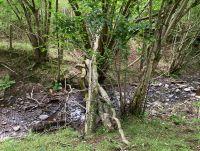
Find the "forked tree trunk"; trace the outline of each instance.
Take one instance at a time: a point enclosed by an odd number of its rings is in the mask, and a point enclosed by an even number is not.
[[[170,34],[171,30],[175,28],[177,24],[183,17],[184,16],[194,7],[195,7],[200,4],[200,2],[195,1],[191,2],[188,0],[177,0],[176,2],[172,3],[169,1],[164,2],[163,5],[164,3],[166,4],[162,6],[164,6],[162,11],[166,13],[162,15],[164,16],[159,16],[162,18],[160,18],[161,20],[159,21],[165,21],[161,24],[160,22],[160,28],[162,28],[162,38],[163,44],[167,42],[166,41],[168,37]],[[155,70],[156,69],[161,58],[162,56],[162,52],[159,48],[155,54],[155,56],[153,66],[153,70]]]
[[[147,94],[148,86],[151,76],[152,73],[156,68],[158,64],[162,54],[161,50],[165,43],[171,31],[186,13],[192,8],[196,6],[200,3],[198,2],[189,3],[189,0],[180,0],[175,3],[171,3],[170,6],[168,1],[162,1],[160,10],[156,21],[155,30],[155,39],[150,50],[149,54],[146,58],[148,59],[145,63],[146,67],[144,67],[140,82],[134,94],[133,100],[131,106],[131,112],[136,114],[137,115],[143,113],[143,108],[146,102],[145,103],[145,98]],[[150,13],[149,11],[150,21],[151,23],[151,13],[152,5],[151,7],[149,2]]]

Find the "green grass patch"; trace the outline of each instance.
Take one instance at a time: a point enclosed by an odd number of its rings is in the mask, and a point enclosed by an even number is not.
[[[100,151],[124,150],[139,151],[177,151],[175,150],[184,151],[197,150],[200,142],[200,136],[198,132],[199,128],[198,128],[193,125],[175,125],[170,122],[165,122],[157,119],[149,121],[147,120],[144,121],[138,120],[131,121],[129,120],[123,123],[124,130],[128,139],[131,143],[130,146],[126,146],[120,141],[120,137],[117,131],[113,132],[108,132],[101,128],[97,132],[94,136],[89,137],[83,140],[79,138],[79,134],[71,129],[60,130],[54,133],[46,134],[31,134],[25,138],[21,140],[8,140],[0,144],[0,151],[91,151],[95,150]]]

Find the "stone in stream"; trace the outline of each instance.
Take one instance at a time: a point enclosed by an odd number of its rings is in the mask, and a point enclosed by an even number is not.
[[[151,112],[152,115],[156,115],[157,111],[153,109]]]
[[[41,120],[45,120],[50,116],[43,114],[45,115],[40,115],[39,118]]]
[[[171,100],[167,98],[166,100],[167,102]]]
[[[195,89],[192,87],[188,87],[183,89],[185,90],[183,91],[189,92]]]
[[[5,125],[8,123],[4,121],[0,124]]]
[[[168,83],[167,85],[166,83],[164,87],[168,89],[169,87]]]
[[[20,126],[16,126],[12,127],[15,132],[16,132],[20,130]]]
[[[162,83],[158,83],[154,84],[152,82],[151,86],[158,87],[162,86]]]
[[[189,94],[193,97],[195,97],[197,95],[194,93]]]
[[[162,107],[162,103],[158,101],[156,101],[152,103],[153,106]]]
[[[173,98],[174,95],[172,94],[168,96],[169,98]]]
[[[183,88],[188,86],[184,84],[177,84],[179,88]]]

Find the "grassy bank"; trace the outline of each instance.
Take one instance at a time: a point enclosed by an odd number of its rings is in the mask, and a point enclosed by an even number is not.
[[[123,123],[125,132],[128,138],[131,143],[130,146],[126,146],[121,143],[120,138],[117,132],[108,133],[103,129],[99,129],[95,135],[90,137],[83,140],[78,133],[69,128],[52,133],[48,134],[31,134],[25,138],[21,140],[8,140],[4,142],[0,143],[0,151],[88,151],[92,150],[103,151],[121,150],[144,151],[187,151],[192,150],[197,151],[199,148],[200,141],[199,126],[196,124],[183,123],[176,125],[170,122],[164,122],[157,119],[149,121],[145,121],[135,120],[132,122],[128,121]]]

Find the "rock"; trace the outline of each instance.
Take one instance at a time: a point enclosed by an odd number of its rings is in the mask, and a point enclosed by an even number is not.
[[[175,92],[178,93],[180,92],[180,89],[176,89]]]
[[[176,96],[175,95],[175,99],[178,99],[180,97]]]
[[[50,116],[43,114],[45,115],[40,115],[39,118],[41,120],[45,120]]]
[[[24,101],[22,101],[21,100],[20,105],[23,105],[24,103]]]
[[[194,97],[197,95],[194,93],[192,93],[191,96]]]
[[[5,125],[8,123],[4,121],[0,124]]]
[[[156,115],[157,111],[153,109],[151,112],[152,115]]]
[[[16,132],[20,130],[20,126],[16,126],[12,127],[15,132]]]
[[[166,102],[166,103],[163,104],[166,106],[168,106],[170,104]]]
[[[189,92],[191,91],[190,87],[186,87],[188,88],[184,88],[184,91]]]
[[[169,87],[168,83],[167,85],[166,83],[164,87],[168,89]]]
[[[188,86],[184,84],[177,84],[179,88],[183,88]]]
[[[1,111],[2,114],[6,114],[11,111],[7,109],[4,109]]]
[[[167,97],[171,98],[175,95],[172,94]]]
[[[154,83],[156,84],[151,84],[151,86],[158,87],[162,86],[162,83]]]
[[[169,100],[171,99],[166,99],[167,102],[171,101]]]
[[[192,87],[188,87],[182,90],[186,91],[184,92],[189,92],[195,89]]]
[[[162,105],[162,103],[158,101],[156,101],[151,104],[154,106],[161,107]]]
[[[184,91],[189,92],[191,90],[189,88],[185,88]]]

